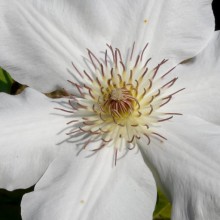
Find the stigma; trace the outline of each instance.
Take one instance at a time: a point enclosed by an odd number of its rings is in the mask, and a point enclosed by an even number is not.
[[[161,125],[161,122],[170,121],[175,115],[181,115],[181,113],[172,112],[164,112],[163,107],[171,102],[173,97],[186,88],[174,90],[170,90],[177,82],[177,77],[167,79],[167,76],[172,72],[173,68],[164,73],[159,72],[161,68],[168,60],[164,59],[154,67],[150,69],[149,64],[151,58],[146,58],[145,52],[149,44],[146,44],[142,50],[138,51],[135,57],[135,42],[131,48],[127,60],[124,60],[119,49],[107,44],[107,49],[105,50],[104,57],[99,59],[93,52],[88,49],[88,58],[91,71],[81,70],[72,62],[73,69],[79,77],[76,81],[67,80],[75,87],[76,94],[69,99],[69,109],[58,109],[72,114],[72,121],[66,123],[72,125],[71,129],[68,135],[75,136],[81,135],[84,141],[83,149],[95,142],[99,142],[100,146],[92,150],[96,151],[106,147],[113,147],[115,150],[115,162],[117,159],[117,154],[118,150],[126,149],[130,150],[136,148],[138,140],[142,138],[146,139],[149,146],[153,137],[161,142],[168,140],[163,134],[158,133],[156,127]]]
[[[118,118],[120,119],[124,117],[126,117],[127,118],[133,111],[134,110],[133,103],[134,98],[129,90],[125,88],[116,88],[112,90],[109,96],[106,100],[103,105],[103,109],[105,109],[106,107],[107,110],[111,115],[114,119],[114,121]]]

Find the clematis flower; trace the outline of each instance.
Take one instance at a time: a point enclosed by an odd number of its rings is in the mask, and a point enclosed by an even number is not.
[[[0,63],[17,81],[31,86],[20,95],[14,96],[0,94],[0,118],[1,122],[0,157],[0,187],[12,190],[18,188],[26,188],[36,183],[35,191],[25,196],[22,201],[22,219],[49,219],[53,220],[82,219],[132,219],[151,219],[156,200],[156,181],[173,203],[172,219],[217,219],[219,215],[219,127],[218,107],[219,87],[218,71],[219,65],[219,33],[216,33],[206,48],[196,57],[175,68],[178,63],[195,55],[205,47],[212,36],[214,24],[210,1],[140,1],[113,1],[109,2],[73,1],[11,1],[10,7],[8,1],[4,0],[0,4],[0,24],[1,28],[0,45],[1,54]],[[63,88],[70,94],[70,98],[51,99],[40,93]]]

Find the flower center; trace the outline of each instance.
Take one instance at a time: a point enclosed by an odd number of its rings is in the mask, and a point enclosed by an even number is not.
[[[165,79],[172,72],[173,68],[164,73],[160,73],[160,67],[165,64],[168,60],[164,59],[155,67],[149,70],[148,65],[151,59],[145,59],[145,51],[148,45],[148,43],[140,52],[134,60],[134,51],[135,45],[134,43],[127,61],[123,61],[120,50],[116,48],[115,50],[109,45],[107,45],[111,54],[111,59],[106,49],[104,59],[98,59],[89,49],[88,52],[90,63],[93,68],[88,74],[86,70],[81,71],[72,63],[75,71],[80,76],[77,82],[68,81],[76,88],[76,95],[71,97],[69,101],[71,110],[59,109],[68,112],[72,114],[74,119],[67,124],[72,124],[72,130],[67,134],[72,136],[81,134],[85,141],[84,148],[91,143],[99,141],[102,144],[95,150],[99,150],[106,146],[112,146],[115,150],[115,162],[117,159],[117,151],[125,148],[132,149],[137,145],[137,140],[141,138],[147,139],[147,143],[150,144],[152,137],[162,142],[167,139],[156,130],[160,123],[171,119],[176,115],[181,115],[180,113],[170,112],[166,112],[163,108],[172,100],[173,96],[186,88],[172,90],[178,78],[176,77],[170,80]]]
[[[118,102],[122,101],[126,99],[126,95],[129,95],[129,91],[125,89],[121,88],[115,88],[117,89],[113,89],[110,95],[110,100],[114,101],[118,101]]]
[[[134,108],[134,99],[131,92],[128,89],[124,88],[115,88],[108,94],[106,100],[104,97],[104,102],[102,105],[105,110],[105,114],[106,113],[108,112],[114,119],[114,120],[126,118],[133,112]]]

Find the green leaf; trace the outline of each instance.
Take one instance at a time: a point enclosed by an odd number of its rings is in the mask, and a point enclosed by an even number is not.
[[[158,196],[156,206],[154,213],[154,220],[170,220],[171,214],[171,205],[170,203],[165,196],[159,189],[158,192]]]
[[[10,93],[12,84],[13,82],[13,80],[8,73],[4,70],[0,68],[0,92]]]

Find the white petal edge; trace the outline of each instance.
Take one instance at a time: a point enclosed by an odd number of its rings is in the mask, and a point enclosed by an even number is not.
[[[168,195],[172,203],[172,220],[189,220],[193,219],[206,220],[211,220],[218,219],[220,214],[220,203],[219,205],[220,196],[220,127],[209,123],[201,119],[191,116],[184,116],[172,123],[168,123],[160,130],[158,132],[166,136],[168,140],[163,143],[155,140],[153,142],[149,147],[143,141],[139,143],[146,162],[152,170],[158,185],[162,187],[163,191]]]
[[[164,107],[165,111],[173,111],[181,113],[184,115],[187,114],[194,115],[201,118],[213,123],[220,124],[220,113],[219,109],[220,97],[220,72],[219,74],[220,66],[220,32],[216,31],[213,36],[206,48],[199,54],[195,57],[179,65],[172,73],[180,78],[177,81],[177,88],[187,88],[177,95],[168,105]]]
[[[0,4],[0,24],[1,28],[0,43],[0,52],[5,55],[0,57],[0,65],[12,74],[13,78],[22,83],[28,85],[41,91],[48,92],[60,88],[64,88],[68,90],[74,91],[73,87],[67,83],[67,80],[78,76],[71,65],[72,60],[78,68],[85,69],[88,64],[83,58],[86,52],[85,47],[94,50],[100,57],[100,52],[106,49],[105,43],[110,43],[122,50],[124,58],[135,40],[138,53],[148,41],[150,45],[148,56],[153,56],[156,65],[161,58],[168,58],[172,59],[175,65],[179,62],[196,54],[206,45],[214,28],[214,20],[210,0],[186,1],[182,1],[172,0],[168,2],[165,0],[144,0],[137,2],[126,0],[106,2],[99,0],[94,4],[89,1],[49,0],[47,2],[40,0],[35,1],[25,0],[18,1],[13,0],[9,3],[7,0],[3,0]]]
[[[66,101],[63,99],[59,99],[53,100],[32,89],[27,88],[21,95],[12,96],[2,93],[0,95],[0,128],[1,132],[0,143],[0,188],[5,188],[9,190],[13,190],[19,188],[26,188],[35,184],[43,174],[50,163],[58,153],[64,152],[74,145],[66,142],[67,135],[63,132],[69,119],[60,114],[60,111],[54,109],[54,107],[60,107],[59,102]]]
[[[163,58],[167,58],[171,60],[177,64],[184,60],[194,56],[200,52],[207,44],[212,36],[215,26],[214,17],[211,5],[212,0],[192,1],[189,0],[185,1],[172,0],[174,1],[165,1],[158,16],[159,18],[158,24],[152,39],[152,49],[153,51],[152,56],[158,56]]]
[[[82,220],[122,220],[120,219],[132,220],[136,219],[141,220],[151,220],[156,200],[156,186],[152,174],[144,163],[143,159],[140,152],[130,152],[118,161],[116,166],[112,165],[114,152],[112,147],[102,149],[95,154],[85,148],[76,158],[75,154],[69,155],[56,159],[50,166],[45,174],[36,186],[34,192],[27,194],[23,197],[21,207],[23,220],[71,220],[69,219]]]

